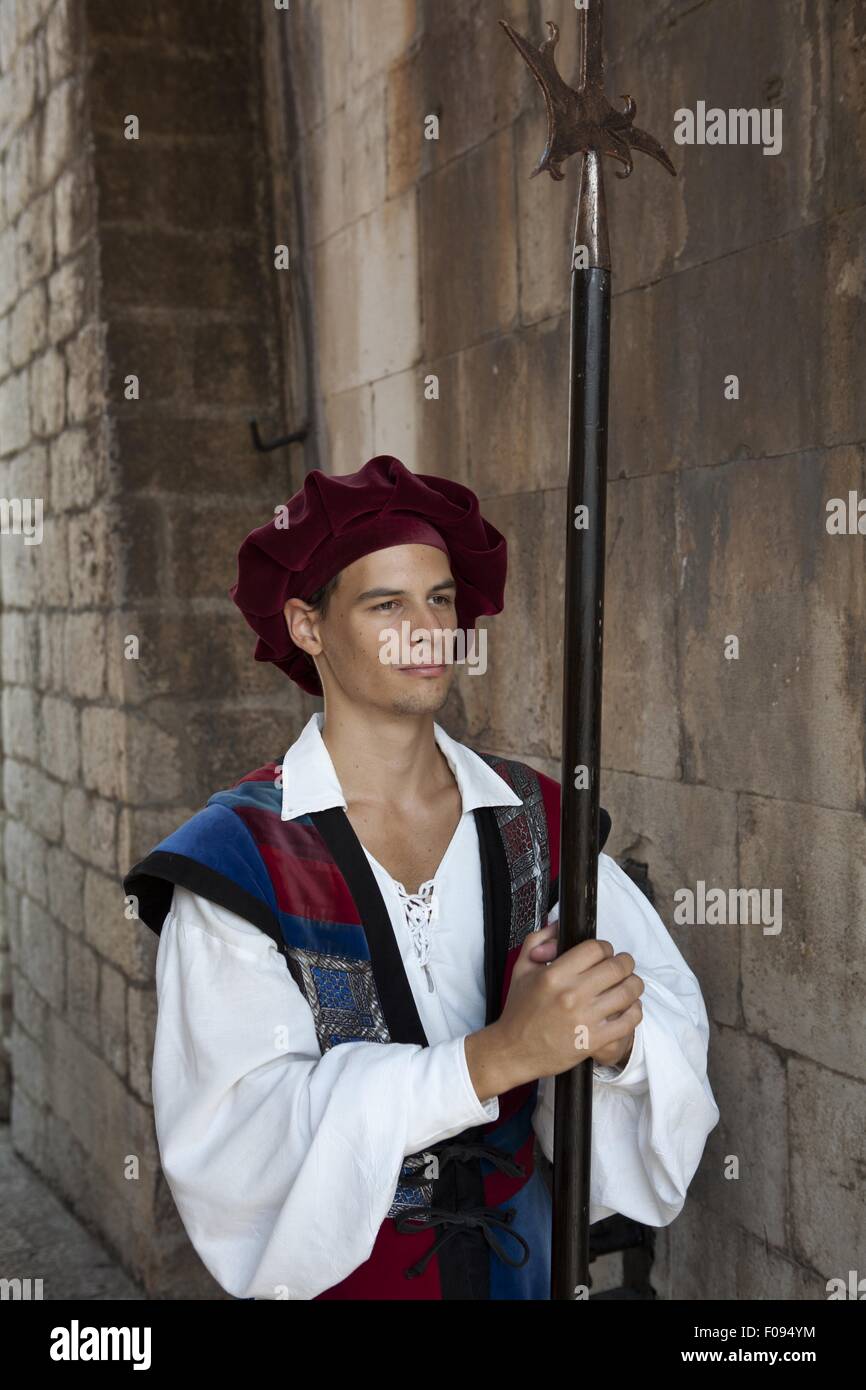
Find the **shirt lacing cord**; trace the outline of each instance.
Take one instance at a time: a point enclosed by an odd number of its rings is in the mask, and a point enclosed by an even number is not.
[[[529,1260],[530,1248],[526,1240],[516,1231],[508,1229],[516,1214],[515,1209],[482,1206],[468,1207],[458,1211],[434,1205],[411,1207],[394,1218],[396,1230],[401,1233],[411,1233],[430,1227],[443,1226],[430,1249],[416,1263],[405,1269],[405,1277],[411,1278],[422,1274],[432,1256],[464,1226],[480,1227],[488,1245],[503,1262],[514,1268],[521,1268]],[[513,1176],[525,1176],[525,1167],[508,1154],[492,1145],[479,1142],[458,1142],[446,1143],[437,1151],[433,1151],[440,1160],[439,1171],[450,1161],[460,1158],[485,1158],[501,1171]],[[522,1259],[511,1259],[491,1231],[490,1227],[498,1227],[519,1242],[523,1249]],[[398,1185],[417,1185],[417,1174],[398,1178]]]
[[[432,879],[421,884],[417,893],[409,894],[401,882],[393,880],[403,905],[405,919],[421,965],[426,965],[429,956],[430,944],[429,930],[431,922],[438,916],[438,899],[433,900],[434,880]]]
[[[430,945],[429,929],[432,922],[438,919],[439,901],[438,896],[434,896],[434,887],[435,879],[431,879],[421,884],[417,893],[408,894],[403,884],[397,880],[393,880],[404,910],[404,919],[415,949],[419,964],[424,969],[427,979],[429,992],[433,992],[434,987],[428,964]]]

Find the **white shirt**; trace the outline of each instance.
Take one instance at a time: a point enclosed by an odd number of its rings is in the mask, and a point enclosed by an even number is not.
[[[155,1120],[163,1170],[190,1240],[216,1281],[234,1297],[310,1299],[343,1280],[368,1258],[392,1201],[404,1157],[499,1116],[498,1098],[481,1103],[469,1077],[463,1038],[485,1025],[483,905],[475,807],[520,803],[514,792],[481,758],[434,723],[434,736],[454,775],[462,798],[462,816],[439,866],[421,896],[433,902],[428,926],[419,901],[407,906],[405,890],[364,850],[382,893],[428,1045],[349,1042],[320,1053],[311,1010],[271,938],[245,919],[177,886],[160,937],[156,968],[158,1010],[152,1077]],[[594,1066],[590,1222],[618,1212],[651,1226],[666,1226],[678,1215],[718,1112],[707,1077],[708,1021],[699,985],[651,904],[610,856],[599,856],[597,936],[632,954],[645,985],[631,1056],[623,1069]],[[282,819],[347,804],[322,736],[323,714],[316,713],[286,753],[282,766]],[[545,1156],[552,1161],[554,1077],[541,1078],[533,1125]]]

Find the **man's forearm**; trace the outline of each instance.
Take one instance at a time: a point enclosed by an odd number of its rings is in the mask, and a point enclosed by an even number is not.
[[[494,1023],[465,1037],[464,1048],[470,1079],[481,1103],[504,1093],[525,1081],[533,1078],[519,1074],[519,1070],[503,1045],[502,1038]],[[633,1032],[629,1037],[626,1052],[610,1066],[618,1072],[624,1070],[631,1056],[634,1040]]]
[[[495,1023],[466,1036],[464,1040],[464,1051],[471,1081],[480,1101],[485,1101],[503,1094],[527,1078],[519,1077],[513,1062],[503,1044],[502,1037]]]

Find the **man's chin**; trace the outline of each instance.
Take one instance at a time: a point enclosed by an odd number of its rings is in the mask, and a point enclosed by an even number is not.
[[[395,712],[416,713],[435,712],[441,709],[446,703],[450,693],[455,674],[453,666],[447,666],[442,674],[437,676],[414,676],[401,673],[394,673],[399,684],[397,690],[391,692]]]

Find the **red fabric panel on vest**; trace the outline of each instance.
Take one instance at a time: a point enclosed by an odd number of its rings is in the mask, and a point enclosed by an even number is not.
[[[423,1230],[416,1233],[396,1231],[394,1219],[388,1218],[383,1222],[369,1259],[343,1281],[320,1294],[313,1300],[385,1300],[390,1299],[443,1300],[437,1257],[431,1259],[421,1274],[409,1279],[404,1271],[424,1256],[436,1240],[437,1230]]]
[[[560,783],[538,771],[538,776],[546,812],[550,853],[550,872],[552,881],[558,876],[560,859],[560,812],[561,790]]]

